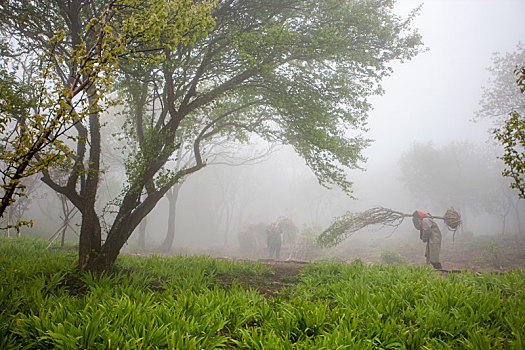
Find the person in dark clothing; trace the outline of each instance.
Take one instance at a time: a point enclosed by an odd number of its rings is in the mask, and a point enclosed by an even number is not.
[[[442,236],[438,226],[431,215],[418,210],[413,212],[412,220],[415,228],[420,231],[420,239],[427,244],[425,254],[427,264],[431,264],[436,269],[442,269],[442,266],[439,260]]]
[[[277,226],[275,222],[271,222],[271,223],[267,225],[266,230],[267,240],[267,244],[269,251],[269,257],[273,259],[274,253],[276,259],[280,259],[280,251],[282,243],[282,233],[278,226]]]

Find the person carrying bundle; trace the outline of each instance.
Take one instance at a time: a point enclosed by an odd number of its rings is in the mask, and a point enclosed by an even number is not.
[[[276,259],[280,259],[280,251],[282,243],[282,233],[280,229],[275,222],[271,222],[271,223],[267,225],[266,230],[267,239],[267,243],[269,251],[269,257],[273,259],[274,253]]]
[[[413,211],[412,220],[415,228],[420,231],[420,239],[427,244],[425,254],[427,264],[431,264],[436,269],[442,269],[442,265],[439,261],[439,256],[440,252],[442,235],[438,226],[433,219],[432,215],[423,212],[419,210]]]

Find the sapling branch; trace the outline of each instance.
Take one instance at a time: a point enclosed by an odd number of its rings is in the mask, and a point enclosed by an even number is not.
[[[348,212],[342,216],[334,220],[331,225],[318,236],[315,238],[318,244],[325,247],[332,247],[337,245],[356,232],[366,227],[378,225],[398,228],[406,217],[412,217],[412,214],[408,214],[382,207],[374,207],[360,213],[356,213]],[[440,219],[444,220],[447,227],[455,232],[461,223],[460,215],[452,208],[447,210],[444,216],[431,216],[435,219]]]

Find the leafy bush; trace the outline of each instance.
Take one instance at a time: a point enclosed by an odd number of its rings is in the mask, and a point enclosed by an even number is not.
[[[324,255],[315,258],[312,260],[316,263],[337,263],[344,262],[344,259],[341,258],[336,256],[328,255]]]
[[[506,260],[504,254],[500,245],[496,241],[492,240],[486,243],[481,246],[482,251],[481,254],[481,260],[488,263],[492,266],[496,268],[502,269],[506,264]]]
[[[395,251],[390,250],[386,249],[388,250],[383,250],[380,257],[381,261],[382,264],[391,265],[405,265],[407,261],[407,258],[399,253]]]

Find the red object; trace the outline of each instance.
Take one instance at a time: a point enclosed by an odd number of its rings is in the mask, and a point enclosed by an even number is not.
[[[428,214],[419,210],[416,210],[419,215],[419,222],[420,228],[421,230],[423,226],[422,225],[422,218],[426,215]]]

